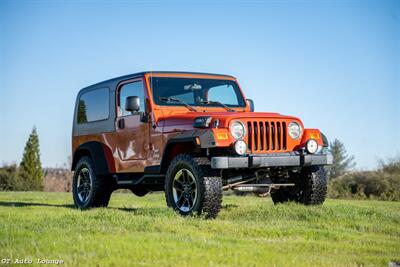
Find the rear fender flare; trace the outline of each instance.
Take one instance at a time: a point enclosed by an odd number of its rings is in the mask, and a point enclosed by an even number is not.
[[[72,163],[71,170],[74,171],[79,160],[83,156],[89,156],[93,161],[95,168],[96,175],[108,175],[115,172],[115,165],[111,150],[110,148],[103,144],[99,142],[94,141],[90,141],[79,146],[74,153]]]

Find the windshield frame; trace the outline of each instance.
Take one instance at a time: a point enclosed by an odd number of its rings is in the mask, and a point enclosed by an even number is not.
[[[216,80],[225,81],[227,84],[232,85],[232,89],[233,89],[238,101],[237,105],[228,104],[221,102],[230,108],[235,109],[239,108],[240,109],[247,109],[247,102],[245,97],[242,92],[241,88],[235,79],[228,76],[217,76],[207,75],[207,77],[203,77],[203,75],[199,76],[195,75],[185,76],[178,75],[180,76],[149,75],[148,78],[149,89],[153,104],[159,106],[164,106],[171,107],[175,106],[180,107],[184,107],[185,105],[181,103],[171,101],[170,103],[164,102],[159,99],[159,97],[175,97],[173,96],[165,96],[155,95],[152,80],[160,78],[165,79],[178,79],[195,80],[193,81],[200,80]],[[198,103],[185,103],[193,107],[198,107],[202,109],[213,108],[225,108],[218,104],[213,104],[207,103],[202,104]]]

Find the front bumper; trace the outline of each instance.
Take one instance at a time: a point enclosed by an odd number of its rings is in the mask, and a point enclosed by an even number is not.
[[[314,155],[283,154],[276,154],[272,155],[265,155],[261,156],[255,155],[243,157],[215,157],[211,158],[211,167],[214,169],[248,168],[275,167],[291,167],[302,166],[325,165],[331,165],[333,161],[333,156],[328,154]]]

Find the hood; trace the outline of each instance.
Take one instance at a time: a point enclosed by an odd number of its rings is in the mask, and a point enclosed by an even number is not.
[[[161,120],[165,126],[191,125],[193,125],[194,119],[198,117],[205,116],[209,116],[213,118],[212,121],[219,119],[220,123],[219,127],[223,128],[228,126],[230,121],[236,119],[249,119],[260,118],[269,119],[267,118],[274,119],[289,119],[297,121],[301,123],[299,119],[292,116],[282,115],[278,113],[262,112],[188,112],[186,113],[176,114],[166,117]]]

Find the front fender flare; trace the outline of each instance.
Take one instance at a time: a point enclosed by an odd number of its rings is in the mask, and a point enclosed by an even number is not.
[[[193,129],[195,130],[184,131],[169,139],[165,145],[161,162],[161,170],[164,171],[166,170],[168,163],[171,160],[170,153],[172,153],[172,148],[176,145],[182,144],[186,144],[184,151],[185,150],[190,150],[212,148],[217,146],[212,130],[206,129]]]

